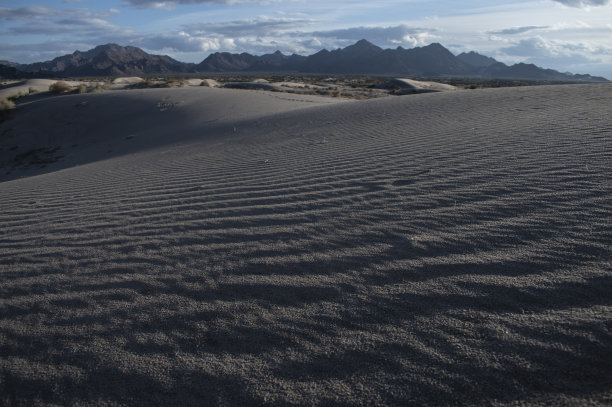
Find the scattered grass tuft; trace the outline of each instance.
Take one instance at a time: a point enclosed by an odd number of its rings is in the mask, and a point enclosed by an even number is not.
[[[12,101],[16,100],[27,95],[23,94],[25,93],[19,92],[17,93],[12,95],[7,98],[7,100]]]
[[[58,81],[49,86],[49,91],[52,93],[59,94],[68,92],[72,90],[72,88],[69,84],[64,81]]]
[[[0,122],[7,120],[9,117],[9,111],[15,108],[15,104],[12,100],[6,99],[2,99],[4,100],[0,100]]]

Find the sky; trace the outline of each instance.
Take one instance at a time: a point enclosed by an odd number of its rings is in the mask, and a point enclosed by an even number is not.
[[[456,54],[473,50],[508,64],[523,62],[567,72],[600,75],[612,79],[612,0],[376,0],[55,0],[0,0],[0,60],[24,63],[44,61],[79,50],[86,51],[98,45],[109,43],[137,46],[150,53],[167,55],[184,62],[200,62],[213,52],[247,52],[258,55],[279,50],[286,54],[310,55],[324,48],[330,50],[350,45],[363,38],[383,48],[412,48],[438,42]]]

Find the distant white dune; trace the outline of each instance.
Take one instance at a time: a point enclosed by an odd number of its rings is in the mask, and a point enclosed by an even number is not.
[[[48,98],[19,106],[12,119],[1,123],[0,244],[0,401],[8,405],[605,405],[610,402],[612,289],[611,236],[612,85],[566,85],[431,93],[354,102],[288,94],[200,87],[122,91]]]
[[[117,85],[131,85],[139,83],[144,82],[144,79],[139,77],[119,77],[114,79],[113,78],[112,84]]]

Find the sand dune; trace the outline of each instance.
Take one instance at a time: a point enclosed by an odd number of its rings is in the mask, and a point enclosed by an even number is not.
[[[0,399],[3,404],[114,405],[406,405],[609,404],[612,400],[612,339],[611,180],[612,87],[608,85],[572,85],[437,93],[332,104],[312,99],[278,100],[273,93],[219,89],[170,89],[62,97],[22,106],[15,118],[2,124],[3,139],[43,140],[46,133],[22,118],[43,116],[40,123],[52,122],[48,135],[61,148],[77,143],[85,161],[15,168],[10,177],[53,171],[0,183]],[[109,139],[114,153],[99,152]]]
[[[215,138],[229,130],[233,133],[244,129],[236,127],[241,121],[263,117],[303,108],[340,103],[345,100],[321,97],[194,87],[181,89],[149,89],[122,91],[111,91],[98,94],[69,95],[57,97],[52,101],[42,100],[22,105],[14,118],[4,124],[2,132],[3,147],[0,151],[0,181],[32,175],[153,148],[161,145],[182,143],[192,138],[199,140]]]
[[[428,81],[420,81],[404,78],[395,78],[388,82],[382,84],[377,87],[387,89],[393,89],[395,95],[406,95],[418,93],[423,93],[447,91],[455,91],[459,89],[455,86],[443,83]]]

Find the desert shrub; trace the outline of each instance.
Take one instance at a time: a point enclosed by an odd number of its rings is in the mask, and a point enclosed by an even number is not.
[[[37,92],[37,89],[33,87],[29,87],[28,92],[29,94],[33,94]]]
[[[202,80],[200,86],[205,87],[210,87],[210,83],[206,80]]]
[[[9,101],[13,101],[18,99],[26,95],[21,92],[18,92],[18,93],[11,95],[6,99]]]
[[[96,86],[90,89],[89,88],[89,92],[94,93],[100,93],[105,91],[106,89],[107,91],[107,87],[105,83],[97,83]]]
[[[0,100],[0,122],[2,122],[6,120],[10,117],[9,115],[9,111],[15,108],[15,105],[13,101],[6,99],[2,99],[4,100]]]
[[[147,77],[144,81],[138,82],[135,83],[129,86],[130,88],[137,89],[143,89],[155,87],[156,83],[152,79],[148,78]]]
[[[84,84],[80,84],[78,87],[78,93],[80,94],[87,93],[87,86]]]
[[[49,86],[49,91],[52,93],[61,94],[72,90],[72,87],[67,83],[63,81],[58,81]]]
[[[13,109],[15,108],[15,104],[12,100],[6,99],[2,99],[4,100],[0,100],[0,112],[5,112],[11,109]]]

